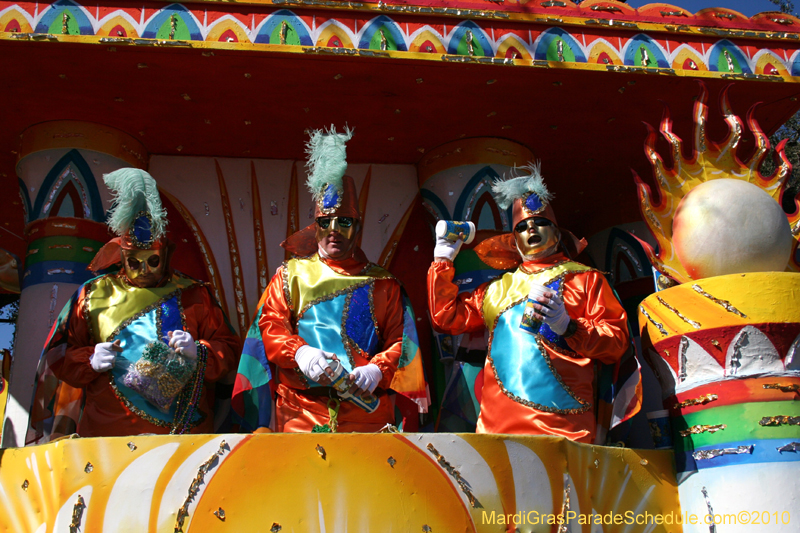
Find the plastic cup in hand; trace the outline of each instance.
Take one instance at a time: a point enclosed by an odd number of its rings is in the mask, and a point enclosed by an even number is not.
[[[476,231],[475,224],[472,222],[451,221],[441,220],[436,223],[435,231],[436,235],[449,241],[454,243],[460,240],[467,244],[471,243],[474,239]]]

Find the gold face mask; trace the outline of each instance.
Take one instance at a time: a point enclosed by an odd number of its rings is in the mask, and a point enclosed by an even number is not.
[[[544,258],[554,253],[556,250],[560,241],[560,232],[556,226],[547,218],[535,216],[522,221],[517,224],[514,229],[514,234],[517,247],[521,255],[527,260]]]
[[[319,246],[329,258],[336,259],[345,259],[351,254],[359,228],[359,221],[352,217],[334,217],[324,216],[316,218],[316,239]]]
[[[166,249],[148,250],[123,250],[121,251],[123,267],[126,275],[132,285],[143,288],[148,287],[153,287],[159,284],[167,271],[166,262]]]

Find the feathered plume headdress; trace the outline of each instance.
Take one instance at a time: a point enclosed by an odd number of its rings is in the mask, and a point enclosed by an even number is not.
[[[150,174],[142,170],[133,168],[123,168],[103,176],[105,183],[112,191],[114,204],[109,212],[108,225],[114,233],[121,237],[129,236],[133,244],[140,248],[148,248],[156,241],[161,240],[164,236],[167,223],[166,212],[162,207],[156,183]]]
[[[510,177],[495,180],[492,186],[492,191],[499,207],[506,209],[512,205],[515,199],[523,199],[534,193],[542,206],[549,203],[553,199],[553,195],[549,192],[545,184],[541,175],[541,162],[536,162],[514,169]],[[522,172],[527,170],[527,174]]]
[[[335,127],[331,126],[329,130],[315,130],[310,133],[310,139],[306,146],[306,152],[308,156],[307,166],[309,173],[307,181],[307,186],[313,196],[314,202],[318,204],[320,211],[325,214],[329,214],[335,211],[341,204],[343,193],[343,177],[347,169],[346,152],[346,142],[352,138],[353,132],[350,128],[345,127],[344,133],[337,133]]]

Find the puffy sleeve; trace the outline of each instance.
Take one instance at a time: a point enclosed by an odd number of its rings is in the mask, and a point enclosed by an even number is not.
[[[376,364],[384,376],[378,386],[384,389],[388,389],[397,370],[402,353],[403,345],[404,322],[402,296],[400,284],[393,280],[377,280],[375,284],[373,299],[375,311],[377,315],[378,323],[383,344],[382,349],[370,359],[370,363]]]
[[[183,292],[181,300],[183,306],[187,324],[187,329],[192,336],[208,348],[208,356],[206,367],[205,380],[212,382],[220,380],[237,367],[241,345],[241,341],[229,324],[219,304],[206,286],[197,286]]]
[[[258,323],[267,357],[270,362],[282,368],[297,368],[295,357],[297,350],[308,343],[296,334],[296,329],[292,319],[292,311],[286,299],[283,288],[283,272],[285,267],[281,266],[271,280],[262,298],[261,316]]]
[[[458,293],[458,288],[453,282],[455,274],[455,268],[450,261],[434,261],[431,265],[428,272],[428,290],[429,308],[434,328],[438,331],[454,335],[458,335],[467,332],[477,331],[484,327],[482,312],[482,304],[487,284],[479,286],[475,291]]]
[[[630,340],[628,330],[626,312],[601,273],[593,271],[572,276],[565,283],[563,297],[567,313],[578,324],[575,333],[566,339],[567,344],[576,351],[587,357],[607,363],[615,363],[627,350]]]
[[[56,377],[73,387],[79,388],[84,387],[105,373],[95,372],[91,366],[90,359],[94,352],[95,342],[90,333],[88,325],[81,311],[84,306],[84,300],[86,296],[86,285],[80,289],[76,302],[72,301],[68,314],[66,333],[66,347],[63,358],[60,363],[52,365],[52,370]]]

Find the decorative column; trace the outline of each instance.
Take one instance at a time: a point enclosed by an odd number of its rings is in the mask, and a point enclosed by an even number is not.
[[[473,221],[478,231],[477,238],[469,245],[463,245],[455,261],[456,275],[454,280],[461,291],[472,290],[495,275],[498,271],[483,263],[473,251],[473,247],[489,236],[510,231],[511,210],[500,210],[491,193],[491,186],[494,180],[531,161],[533,157],[531,150],[517,143],[505,139],[491,138],[470,138],[447,143],[426,154],[418,164],[418,177],[424,207],[431,216],[430,221],[447,220]],[[440,364],[434,364],[436,389],[444,392],[438,430],[450,432],[473,432],[477,421],[487,346],[484,334],[452,336],[434,333]],[[431,235],[426,237],[430,243],[434,241],[432,226]],[[428,262],[422,266],[427,270]]]
[[[2,447],[24,446],[37,366],[43,345],[53,324],[61,310],[79,286],[93,276],[86,268],[98,250],[111,237],[105,224],[105,209],[110,206],[111,196],[102,181],[102,175],[122,167],[146,168],[147,156],[144,146],[131,136],[107,126],[77,121],[55,121],[34,125],[22,133],[16,172],[21,180],[21,195],[25,209],[26,225],[24,235],[28,245],[22,273],[19,317],[8,401],[2,433]]]

